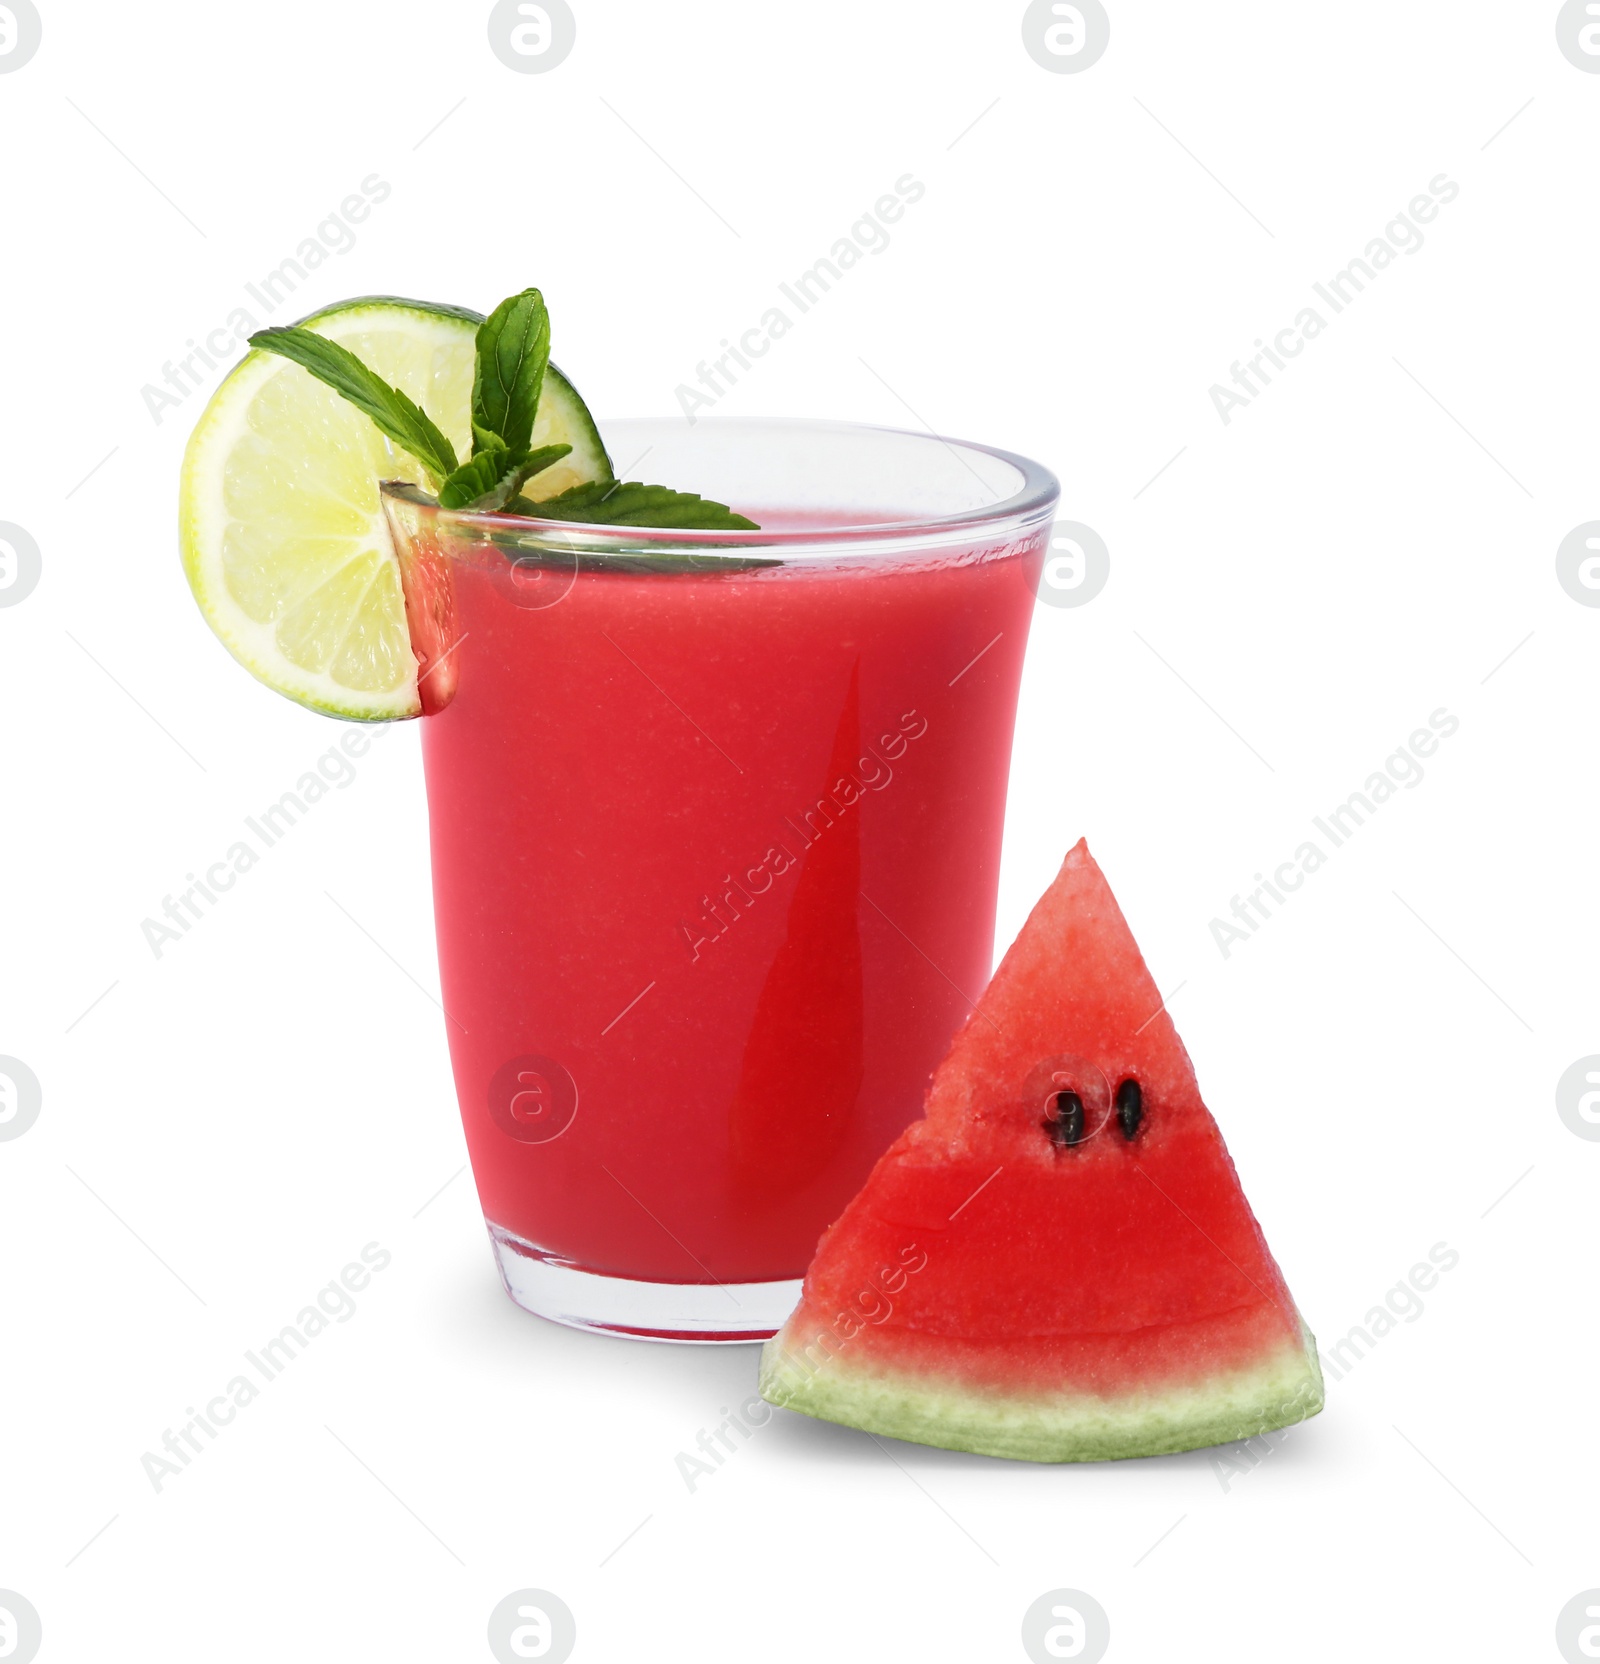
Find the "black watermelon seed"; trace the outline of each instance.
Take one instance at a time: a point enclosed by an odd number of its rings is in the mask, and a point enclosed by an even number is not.
[[[1047,1124],[1054,1140],[1061,1145],[1074,1146],[1081,1141],[1084,1135],[1085,1113],[1081,1097],[1073,1091],[1063,1091],[1055,1095],[1056,1118]]]
[[[1130,1078],[1120,1083],[1115,1096],[1115,1104],[1121,1129],[1125,1138],[1131,1140],[1135,1137],[1143,1117],[1142,1089],[1136,1079]]]

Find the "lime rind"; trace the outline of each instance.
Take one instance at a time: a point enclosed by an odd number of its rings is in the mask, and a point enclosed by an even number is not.
[[[614,467],[594,419],[569,378],[552,362],[547,366],[540,404],[530,442],[531,451],[550,444],[569,443],[574,449],[562,462],[536,476],[522,494],[537,502],[581,484],[614,478]],[[367,307],[404,310],[454,319],[471,325],[475,333],[485,316],[471,309],[443,303],[427,303],[395,296],[373,295],[346,300],[300,320],[302,327],[315,328],[320,321],[350,310]],[[463,459],[471,445],[456,446]]]
[[[289,360],[256,350],[226,376],[195,427],[183,461],[179,536],[185,572],[206,621],[237,660],[274,690],[318,712],[350,720],[381,721],[417,715],[421,710],[398,567],[377,489],[383,478],[426,484],[421,464],[388,441],[365,416]],[[363,297],[312,313],[302,324],[338,341],[432,413],[460,455],[471,452],[470,407],[477,314],[466,309],[384,297]],[[534,444],[569,443],[573,452],[533,482],[542,497],[612,473],[610,461],[592,417],[569,381],[551,365],[534,432]]]

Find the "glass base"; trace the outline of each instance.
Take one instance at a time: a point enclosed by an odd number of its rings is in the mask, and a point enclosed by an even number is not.
[[[799,1302],[802,1279],[725,1284],[694,1284],[639,1281],[580,1269],[493,1223],[487,1222],[504,1286],[514,1303],[536,1315],[573,1328],[654,1341],[709,1344],[745,1344],[763,1341],[775,1333]]]

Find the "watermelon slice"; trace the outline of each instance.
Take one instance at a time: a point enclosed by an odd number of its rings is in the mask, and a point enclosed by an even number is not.
[[[923,1120],[906,1129],[820,1243],[796,1311],[764,1350],[760,1390],[771,1404],[889,1436],[960,1450],[1038,1461],[1094,1460],[1168,1453],[1247,1438],[1315,1415],[1324,1401],[1316,1350],[1262,1236],[1184,1049],[1114,897],[1083,841],[1078,843],[1026,923],[933,1079]]]

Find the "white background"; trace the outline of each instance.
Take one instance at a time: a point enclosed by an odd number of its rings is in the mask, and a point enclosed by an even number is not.
[[[577,1615],[577,1659],[1022,1659],[1021,1614],[1045,1590],[1086,1589],[1111,1618],[1110,1660],[1554,1659],[1557,1611],[1600,1578],[1594,1526],[1594,1192],[1600,1152],[1557,1118],[1557,1077],[1596,1051],[1596,611],[1562,593],[1554,551],[1597,498],[1594,163],[1600,84],[1557,51],[1554,3],[1111,4],[1111,48],[1082,74],[1047,74],[1022,50],[1020,3],[579,3],[576,50],[550,74],[516,75],[488,51],[485,3],[136,7],[43,0],[43,48],[0,84],[0,513],[42,546],[37,591],[1,613],[0,1044],[44,1084],[38,1124],[0,1148],[0,1580],[42,1613],[45,1659],[485,1659],[489,1609],[524,1585],[555,1590]],[[291,308],[382,290],[480,306],[536,282],[552,306],[556,354],[600,414],[676,414],[675,387],[909,171],[927,195],[719,408],[930,426],[1040,457],[1111,550],[1111,582],[1087,607],[1036,609],[1012,784],[999,934],[1007,942],[1070,843],[1087,833],[1143,943],[1290,1287],[1326,1349],[1442,1241],[1461,1263],[1330,1392],[1327,1410],[1246,1473],[1219,1476],[1213,1454],[1052,1470],[892,1444],[782,1416],[690,1495],[673,1459],[754,1387],[755,1350],[647,1347],[565,1331],[514,1310],[497,1285],[468,1176],[437,1006],[417,732],[403,726],[160,961],[139,926],[339,738],[338,728],[253,684],[205,630],[176,560],[176,469],[208,387],[154,423],[140,393],[374,172],[394,190]],[[139,1462],[371,1240],[393,1253],[349,1322],[335,1325],[159,1495]],[[1224,959],[1208,926],[1441,706],[1461,730],[1267,925]],[[1460,195],[1262,396],[1223,425],[1207,392],[1444,172]]]

